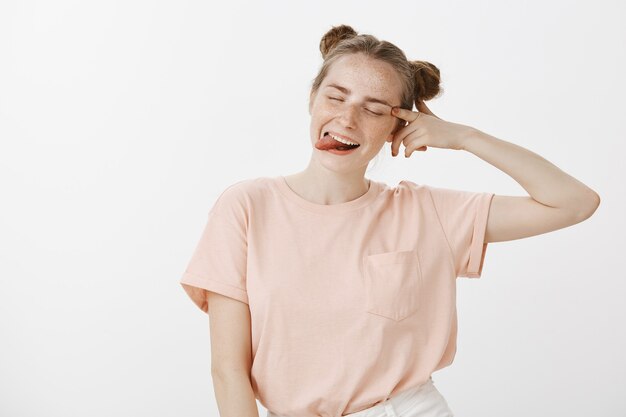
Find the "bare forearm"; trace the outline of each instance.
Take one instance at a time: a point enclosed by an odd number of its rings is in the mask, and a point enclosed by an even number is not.
[[[258,407],[249,376],[245,373],[241,372],[212,372],[214,389],[216,397],[220,417],[259,417]]]
[[[594,210],[599,200],[597,193],[584,184],[563,171],[539,155],[515,144],[496,138],[477,129],[471,129],[463,145],[462,149],[472,153],[487,162],[509,175],[525,189],[533,199],[545,205],[557,208],[567,209],[574,212]]]

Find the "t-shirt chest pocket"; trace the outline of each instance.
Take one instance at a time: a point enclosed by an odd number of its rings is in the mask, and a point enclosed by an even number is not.
[[[417,311],[419,307],[419,293],[422,281],[421,269],[416,250],[397,251],[366,255],[364,262],[364,280],[366,303],[365,307],[367,312],[398,321],[403,319]]]

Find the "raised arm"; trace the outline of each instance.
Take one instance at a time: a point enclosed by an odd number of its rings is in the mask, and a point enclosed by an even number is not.
[[[512,177],[528,192],[530,196],[511,196],[495,195],[491,203],[485,236],[485,242],[507,241],[545,233],[573,225],[587,219],[594,213],[600,202],[600,197],[595,191],[563,171],[539,155],[515,144],[494,137],[473,128],[462,143],[461,148],[479,157]]]
[[[425,103],[421,102],[417,107],[419,112],[398,108],[393,108],[391,114],[410,123],[395,133],[391,141],[392,155],[396,156],[401,143],[405,144],[405,156],[409,157],[413,151],[426,151],[429,146],[448,149],[463,150],[470,152],[509,175],[515,180],[528,192],[530,196],[512,196],[494,195],[490,207],[485,235],[485,242],[494,242],[518,239],[544,233],[566,227],[583,221],[594,213],[600,202],[600,197],[595,191],[563,171],[542,157],[518,145],[496,138],[470,126],[445,121],[432,113]]]

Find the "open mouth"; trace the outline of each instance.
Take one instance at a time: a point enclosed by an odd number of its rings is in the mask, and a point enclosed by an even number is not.
[[[328,132],[324,132],[323,136],[324,140],[331,140],[333,143],[332,149],[343,150],[348,150],[356,148],[360,146],[359,144],[352,143],[347,143],[348,141],[333,135]]]

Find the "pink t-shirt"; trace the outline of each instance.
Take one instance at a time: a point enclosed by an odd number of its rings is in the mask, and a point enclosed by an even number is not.
[[[337,417],[370,407],[398,393],[426,382],[433,372],[452,363],[456,350],[457,323],[456,306],[456,277],[480,277],[487,246],[484,237],[492,194],[432,187],[404,180],[394,187],[372,180],[366,193],[352,201],[331,205],[314,204],[295,193],[282,176],[242,180],[229,186],[219,196],[209,213],[205,228],[180,282],[191,299],[202,311],[207,312],[206,290],[217,292],[248,304],[250,310],[253,360],[250,379],[256,397],[264,407],[279,415],[306,417]]]

